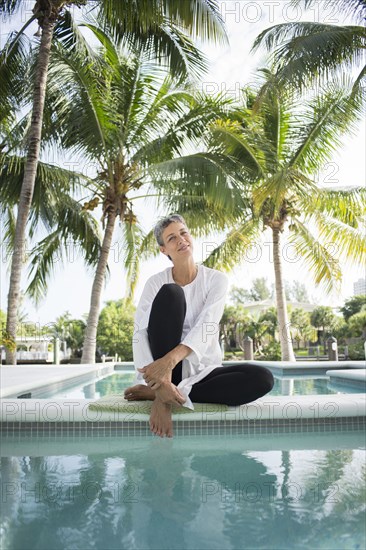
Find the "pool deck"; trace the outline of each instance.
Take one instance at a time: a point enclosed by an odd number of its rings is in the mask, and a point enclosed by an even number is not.
[[[274,375],[291,378],[294,374],[308,377],[329,375],[332,382],[339,382],[359,389],[359,393],[318,395],[265,396],[251,403],[237,407],[230,407],[226,410],[191,412],[184,414],[173,414],[174,426],[186,435],[202,435],[213,428],[220,434],[233,433],[239,429],[240,433],[275,433],[300,431],[304,432],[332,430],[344,432],[364,428],[366,417],[366,395],[365,390],[366,370],[363,362],[299,362],[295,365],[282,362],[255,362],[256,364],[270,367]],[[25,430],[40,434],[63,433],[68,434],[82,431],[86,436],[110,433],[122,435],[144,435],[149,433],[148,414],[139,411],[138,402],[130,412],[90,410],[88,405],[96,399],[36,399],[36,393],[46,388],[61,389],[68,385],[91,380],[121,370],[133,370],[133,363],[101,363],[92,365],[12,366],[2,366],[0,370],[1,386],[1,406],[0,421],[3,434],[15,434]]]
[[[62,389],[67,381],[73,384],[80,382],[87,382],[96,376],[100,377],[114,372],[114,367],[115,363],[99,363],[91,365],[26,365],[18,366],[2,365],[0,368],[0,397],[19,396],[37,390],[42,391],[47,388],[57,389],[58,388]]]

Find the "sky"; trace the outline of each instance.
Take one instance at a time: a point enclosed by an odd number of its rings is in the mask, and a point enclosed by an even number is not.
[[[322,10],[320,2],[316,3],[315,8],[305,13],[302,7],[294,8],[287,0],[278,1],[219,1],[220,10],[225,22],[229,38],[229,45],[218,47],[204,45],[203,49],[210,62],[210,69],[201,82],[202,89],[208,93],[225,92],[231,96],[239,93],[240,87],[255,81],[255,69],[265,66],[266,55],[263,49],[254,54],[250,51],[254,40],[261,31],[274,24],[299,20],[318,21],[335,24],[340,23],[337,15],[332,9]],[[63,268],[56,262],[46,298],[37,307],[26,297],[22,304],[22,310],[27,316],[27,321],[42,324],[53,323],[57,317],[68,311],[74,319],[88,313],[93,273],[86,269],[82,261],[72,257]],[[319,184],[323,186],[335,186],[364,185],[366,172],[364,159],[365,137],[365,125],[360,123],[354,136],[344,138],[342,147],[325,166],[319,177]],[[353,282],[365,275],[365,267],[343,266],[344,277],[341,292],[325,295],[321,288],[315,288],[311,276],[298,258],[294,256],[290,248],[284,246],[283,251],[283,266],[285,278],[289,281],[298,280],[306,285],[310,297],[314,303],[336,307],[353,294]],[[229,275],[231,285],[249,288],[253,279],[257,277],[267,277],[270,286],[274,281],[270,234],[265,234],[262,245],[255,247]],[[118,252],[120,235],[117,226],[109,263],[110,270],[101,301],[122,299],[126,290],[123,262]],[[153,274],[171,265],[164,255],[143,263],[135,294],[135,302],[139,298],[146,280]],[[135,211],[144,229],[149,231],[160,215],[142,200],[135,202]],[[0,309],[6,312],[9,272],[7,258],[1,253]],[[194,255],[197,262],[202,261],[221,239],[220,234],[196,242]],[[24,2],[25,8],[13,23],[13,27],[19,29],[24,18],[31,13],[33,2]],[[10,27],[2,23],[1,34],[3,40]],[[26,289],[26,280],[23,275],[22,288]]]

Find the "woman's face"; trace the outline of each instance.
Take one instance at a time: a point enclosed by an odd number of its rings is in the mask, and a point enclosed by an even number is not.
[[[173,222],[165,228],[162,234],[164,245],[160,247],[161,252],[171,257],[173,262],[178,258],[192,255],[193,251],[193,240],[186,226],[180,222]]]

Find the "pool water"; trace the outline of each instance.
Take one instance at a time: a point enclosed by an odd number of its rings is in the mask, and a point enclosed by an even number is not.
[[[16,445],[7,444],[1,462],[2,513],[0,546],[2,550],[97,549],[162,550],[285,549],[361,549],[366,547],[365,522],[365,464],[364,435],[360,433],[349,447],[340,434],[321,434],[321,442],[332,436],[333,444],[328,448],[309,447],[291,450],[271,450],[271,438],[266,436],[266,450],[258,450],[255,440],[251,442],[240,437],[196,440],[188,438],[168,440],[155,438],[102,440],[93,444],[89,453],[73,439],[73,453],[58,452],[52,455],[52,449],[58,449],[54,437],[48,445],[48,456],[42,456],[48,442],[39,443],[29,438],[29,456],[17,456]]]
[[[70,385],[67,389],[54,391],[32,392],[32,397],[43,398],[53,397],[54,398],[67,398],[96,399],[109,394],[123,394],[124,390],[134,382],[135,376],[133,371],[122,371],[118,373],[111,374],[101,379],[87,383]],[[329,379],[325,377],[321,378],[305,378],[302,376],[297,379],[295,378],[275,378],[275,385],[269,395],[275,396],[280,395],[299,395],[322,394],[335,394],[340,392],[328,387]],[[358,392],[361,390],[354,390],[350,389],[346,389],[347,393]]]

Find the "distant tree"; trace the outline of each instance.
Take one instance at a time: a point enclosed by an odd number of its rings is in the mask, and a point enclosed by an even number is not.
[[[291,318],[291,333],[293,338],[297,343],[299,350],[301,340],[305,342],[310,338],[313,331],[310,322],[310,314],[301,308],[295,308],[291,313],[290,320]]]
[[[247,311],[240,304],[236,306],[225,306],[224,312],[220,323],[222,335],[224,336],[225,344],[226,348],[241,348],[242,340],[247,328],[251,321],[251,318]]]
[[[259,277],[254,279],[252,284],[251,293],[253,297],[253,301],[260,301],[268,299],[272,297],[272,294],[270,288],[268,287],[267,278],[263,277]]]
[[[291,301],[291,284],[289,281],[285,280],[284,283],[284,289],[286,300],[287,301]],[[274,289],[274,284],[273,287]]]
[[[242,304],[248,302],[253,302],[265,300],[271,298],[273,295],[268,285],[267,279],[264,277],[261,277],[253,279],[251,288],[248,290],[244,288],[234,286],[230,292],[230,296],[233,302],[237,304]]]
[[[260,354],[262,349],[263,339],[267,333],[268,329],[267,325],[258,319],[259,320],[252,320],[249,324],[246,329],[246,335],[252,338],[253,342],[253,348],[255,353]]]
[[[305,284],[300,282],[296,280],[294,280],[292,284],[291,291],[292,301],[301,302],[308,302],[309,300],[308,293]]]
[[[97,338],[97,348],[107,355],[113,355],[117,354],[122,360],[128,361],[132,360],[132,342],[134,330],[134,320],[135,308],[131,301],[122,300],[116,301],[107,301],[106,305],[101,312],[98,325]]]
[[[337,339],[338,343],[338,345],[345,345],[346,343],[346,339],[352,336],[349,326],[347,322],[345,322],[343,318],[339,317],[338,319],[337,317],[337,325],[332,331],[333,336]]]
[[[350,317],[361,311],[361,310],[366,304],[366,295],[357,295],[359,296],[354,296],[346,300],[344,306],[340,310],[344,317],[345,321],[348,321]]]
[[[336,316],[333,312],[331,307],[327,306],[319,306],[312,311],[310,318],[311,323],[318,331],[317,341],[319,344],[323,336],[324,349],[324,353],[326,353],[326,338],[336,326]]]
[[[72,319],[70,314],[67,310],[65,313],[57,318],[53,326],[54,335],[65,341],[68,348],[71,348],[71,357],[81,357],[81,354],[86,324],[82,319]]]
[[[366,340],[366,305],[362,310],[355,314],[351,316],[348,320],[348,324],[351,335],[355,337],[362,336]]]
[[[270,307],[272,308],[269,308],[260,315],[258,321],[262,323],[266,326],[266,333],[268,333],[274,340],[275,336],[275,333],[278,327],[278,320],[277,311],[275,307]]]
[[[230,298],[235,305],[243,304],[252,301],[250,291],[242,287],[234,286],[233,286],[230,291]]]
[[[295,280],[291,282],[286,280],[285,281],[285,295],[287,301],[304,302],[308,302],[309,299],[306,287],[303,283]]]

